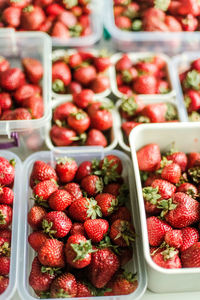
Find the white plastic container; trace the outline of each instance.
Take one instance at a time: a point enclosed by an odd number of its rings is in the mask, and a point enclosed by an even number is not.
[[[21,162],[19,158],[15,154],[10,152],[11,151],[6,151],[0,150],[0,156],[1,156],[9,160],[14,159],[16,163],[15,168],[15,177],[13,189],[14,193],[13,211],[12,222],[12,223],[10,227],[12,231],[11,246],[10,266],[9,279],[9,284],[5,292],[0,295],[0,300],[8,300],[12,297],[16,290],[17,274],[18,262],[17,257],[19,249],[18,238],[19,240],[19,213],[21,206],[21,200],[20,196],[21,184],[20,180],[21,176]]]
[[[200,277],[200,268],[167,269],[162,268],[155,264],[151,258],[149,252],[149,246],[144,203],[142,192],[142,188],[139,169],[137,160],[136,151],[145,145],[151,143],[156,143],[160,146],[161,152],[169,150],[174,141],[176,149],[177,149],[186,153],[197,151],[198,153],[200,150],[200,124],[196,123],[184,123],[166,124],[157,124],[143,125],[139,126],[132,131],[129,138],[133,163],[138,202],[139,204],[140,217],[142,229],[142,238],[144,255],[146,263],[148,275],[148,288],[154,292],[159,293],[187,292],[200,291],[200,287],[199,283]]]
[[[172,64],[171,60],[167,55],[159,53],[147,52],[131,52],[126,54],[128,55],[128,56],[134,64],[135,63],[139,61],[139,60],[154,56],[159,56],[163,59],[164,59],[166,63],[166,67],[167,77],[171,90],[170,92],[165,94],[145,95],[140,95],[145,99],[167,99],[167,98],[175,96],[175,90],[174,83],[172,79]],[[127,96],[125,95],[118,90],[116,78],[116,74],[115,65],[120,58],[122,57],[123,53],[117,53],[112,56],[111,57],[111,61],[112,65],[109,70],[110,74],[111,84],[111,89],[114,95],[118,97],[119,98]]]
[[[54,50],[52,54],[52,61],[55,61],[67,55],[71,55],[78,52],[77,50],[73,49],[68,49],[70,50],[64,49],[57,49],[59,50]],[[67,100],[72,100],[72,94],[63,94],[55,93],[52,89],[52,93],[53,99],[58,100],[64,99]],[[104,91],[104,92],[96,94],[95,94],[94,98],[97,99],[101,99],[107,97],[110,93],[111,92],[110,88],[109,88]],[[95,55],[98,55],[99,51],[94,49],[88,49],[87,52],[89,52]],[[108,76],[109,80],[110,80],[109,76],[110,74],[108,70],[107,70],[105,74]],[[86,51],[85,49],[84,51]]]
[[[149,51],[160,52],[164,51],[170,55],[174,55],[181,52],[186,51],[198,51],[200,47],[200,35],[198,31],[196,32],[151,32],[141,31],[137,32],[125,31],[118,28],[115,24],[114,16],[113,11],[113,0],[106,0],[104,10],[104,23],[108,31],[112,37],[112,41],[117,49],[120,51],[125,51],[125,52],[134,50],[137,51]]]
[[[39,59],[42,63],[44,71],[42,82],[42,86],[44,106],[44,114],[42,118],[29,120],[22,120],[0,121],[0,149],[6,149],[14,146],[13,151],[23,158],[29,154],[41,148],[44,142],[45,124],[51,119],[51,108],[50,104],[51,98],[51,41],[47,34],[36,32],[17,32],[8,29],[6,30],[0,30],[0,55],[1,55],[9,59],[12,67],[19,67],[21,58],[28,57]],[[4,140],[14,138],[14,141],[10,141]]]
[[[118,142],[118,133],[119,135],[118,128],[117,128],[120,121],[120,118],[118,113],[115,107],[110,111],[112,112],[113,120],[113,125],[111,129],[109,130],[108,131],[110,135],[110,144],[108,144],[108,146],[104,148],[106,150],[104,151],[109,151],[113,149],[117,146]],[[47,147],[51,150],[63,152],[69,151],[73,152],[74,147],[70,146],[62,147],[58,147],[53,144],[50,137],[50,130],[52,126],[51,122],[48,122],[47,126],[46,127],[46,137],[45,139]],[[68,102],[70,101],[62,100],[54,100],[52,104],[52,110],[53,110],[62,103]],[[90,148],[90,146],[81,146],[77,148],[79,148],[79,152],[85,152],[87,148]],[[110,99],[106,98],[102,99],[101,98],[100,102],[105,103],[110,101]]]
[[[133,300],[140,299],[145,292],[147,283],[146,280],[146,273],[142,256],[141,239],[141,234],[138,216],[138,209],[135,197],[135,192],[132,186],[131,178],[133,177],[130,159],[126,155],[119,151],[104,152],[102,148],[99,148],[98,151],[89,151],[84,153],[66,152],[64,156],[72,157],[76,160],[78,164],[86,160],[98,159],[102,159],[105,154],[113,154],[118,156],[122,160],[123,166],[123,176],[129,185],[130,192],[131,206],[130,208],[132,213],[134,226],[137,233],[136,240],[133,251],[134,252],[133,259],[127,266],[129,271],[136,272],[137,270],[138,282],[139,284],[137,290],[132,294],[125,296],[92,297],[88,298],[92,300],[101,300],[105,299],[114,300],[124,300],[128,299]],[[33,200],[30,200],[31,192],[29,185],[29,179],[33,164],[37,160],[42,160],[46,162],[51,162],[52,165],[55,165],[55,158],[63,155],[50,152],[38,152],[28,157],[24,164],[24,181],[23,204],[24,209],[21,213],[20,218],[21,222],[20,231],[20,254],[18,257],[20,266],[18,276],[18,290],[22,299],[27,300],[32,300],[37,299],[29,285],[28,280],[32,261],[35,255],[35,253],[28,244],[27,237],[31,230],[27,222],[27,216],[28,210],[33,206]],[[75,300],[83,298],[70,298]]]
[[[128,142],[128,137],[127,139],[121,127],[122,123],[126,121],[126,120],[121,117],[120,114],[120,107],[122,103],[122,100],[118,100],[116,104],[116,107],[118,111],[120,118],[120,122],[117,123],[118,129],[117,128],[118,134],[118,141],[120,146],[124,151],[129,152],[131,151],[130,147],[128,145],[125,141],[125,138]],[[159,99],[155,100],[151,99],[152,100],[148,100],[142,99],[145,105],[153,103],[170,103],[174,105],[177,111],[178,117],[178,118],[182,123],[184,120],[180,108],[180,106],[176,98],[170,98],[172,99],[164,100],[164,101]],[[158,124],[157,122],[156,124]],[[149,123],[148,125],[150,125]],[[141,126],[140,124],[139,126]]]

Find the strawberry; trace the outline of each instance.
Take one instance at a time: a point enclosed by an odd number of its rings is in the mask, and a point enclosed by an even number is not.
[[[27,77],[31,83],[36,84],[38,84],[41,79],[42,79],[43,75],[43,67],[40,61],[36,59],[27,57],[22,59],[22,64]]]
[[[132,62],[130,58],[129,58],[127,54],[123,54],[123,55],[118,61],[115,66],[116,70],[119,71],[127,70],[131,68],[132,66]]]
[[[48,16],[43,23],[39,26],[38,30],[41,31],[48,33],[49,33],[50,29],[51,30],[53,23],[53,22],[55,18],[54,16]]]
[[[131,220],[131,215],[128,209],[124,206],[120,207],[119,207],[117,211],[112,214],[109,218],[109,222],[112,224],[113,223],[117,220],[119,219],[124,220],[130,222]]]
[[[133,95],[133,91],[132,90],[129,86],[125,85],[120,86],[118,88],[119,92],[121,92],[121,93],[126,95],[127,97],[131,97]]]
[[[101,210],[104,217],[106,217],[112,214],[117,207],[118,205],[118,201],[116,197],[110,194],[106,193],[101,193],[103,194],[98,194],[95,198],[96,201]]]
[[[110,81],[108,77],[106,76],[101,75],[97,75],[97,76],[91,83],[91,89],[92,89],[94,93],[99,94],[97,93],[101,93],[103,92],[109,88],[110,88]]]
[[[144,200],[145,210],[148,214],[154,215],[158,215],[160,213],[161,209],[160,204],[163,202],[168,204],[168,201],[163,201],[160,194],[159,193],[159,188],[158,186],[154,187],[156,188],[149,186],[143,188],[143,196]]]
[[[127,137],[129,137],[130,134],[132,130],[133,129],[137,126],[141,124],[142,124],[142,123],[131,121],[126,121],[128,122],[123,122],[121,128],[122,126],[122,129]]]
[[[198,166],[200,165],[200,153],[194,152],[192,152],[187,155],[188,160],[187,169],[189,169],[193,167]]]
[[[84,236],[86,235],[85,232],[84,225],[85,224],[81,223],[74,222],[72,225],[71,229],[69,234],[72,235],[80,235]]]
[[[200,96],[198,92],[194,90],[190,89],[192,90],[189,90],[185,93],[184,98],[185,105],[189,113],[193,112],[194,111],[198,111],[200,108]]]
[[[82,15],[82,8],[81,7],[77,5],[78,6],[73,6],[71,10],[76,17],[78,17]]]
[[[77,292],[76,297],[88,297],[95,296],[95,292],[94,289],[91,288],[89,284],[86,283],[81,281],[77,281]]]
[[[164,94],[168,93],[170,89],[169,87],[169,83],[165,80],[158,80],[157,85],[157,92],[155,93],[160,94]]]
[[[162,199],[167,199],[171,198],[173,194],[174,194],[176,190],[176,186],[175,186],[169,182],[165,180],[160,179],[156,179],[152,182],[151,186],[154,188],[158,187],[158,192],[160,195]]]
[[[73,129],[80,134],[83,133],[89,128],[90,124],[90,119],[86,112],[80,109],[75,113],[73,113],[68,116],[67,121],[69,126]]]
[[[90,161],[85,161],[81,163],[78,168],[76,175],[76,181],[80,182],[83,178],[87,176],[92,174],[92,162]]]
[[[9,284],[9,278],[4,276],[0,276],[0,294],[3,294],[4,292],[7,288]]]
[[[195,197],[198,193],[198,191],[196,187],[196,186],[193,185],[193,184],[186,182],[184,183],[182,183],[178,188],[177,186],[177,190],[175,191],[185,193],[192,197],[192,198],[196,198]]]
[[[33,206],[30,210],[28,214],[28,222],[31,227],[35,230],[36,230],[42,227],[42,221],[46,214],[46,212],[44,208],[39,206]]]
[[[29,233],[28,240],[28,241],[31,247],[37,252],[38,252],[40,248],[46,241],[49,237],[47,236],[49,235],[47,235],[41,231],[35,231],[30,234]]]
[[[76,162],[74,159],[66,157],[62,157],[57,159],[56,167],[55,168],[58,175],[59,179],[62,183],[66,183],[72,181],[73,181],[74,178],[76,174],[78,167]]]
[[[101,249],[94,253],[92,253],[92,257],[90,265],[89,264],[88,276],[91,282],[95,287],[100,288],[104,287],[109,281],[118,269],[119,267],[119,261],[117,256],[108,248],[103,248],[105,249]]]
[[[34,186],[33,191],[34,197],[36,202],[37,202],[41,205],[47,206],[48,205],[47,201],[51,194],[57,190],[58,188],[58,187],[55,181],[50,180],[46,180],[41,182],[40,182]]]
[[[132,25],[131,21],[128,17],[124,16],[118,16],[115,18],[115,22],[116,26],[123,30],[129,30],[131,29],[131,25]]]
[[[1,177],[0,181],[0,185],[12,185],[14,181],[15,172],[14,165],[15,167],[15,163],[14,159],[9,161],[3,157],[0,156],[0,177]]]
[[[44,274],[42,271],[42,266],[37,256],[33,259],[31,271],[29,277],[29,284],[37,293],[40,292],[44,292],[48,291],[51,285],[54,275],[52,275],[48,273],[45,272]]]
[[[69,84],[68,89],[69,87],[69,91],[71,94],[80,93],[82,89],[82,88],[81,84],[77,83],[79,82],[73,81]]]
[[[45,11],[46,11],[47,15],[57,16],[63,12],[64,11],[65,11],[64,7],[63,7],[57,3],[53,3],[49,5],[48,5]]]
[[[0,229],[6,229],[11,224],[12,220],[12,209],[11,207],[7,205],[1,204],[0,207]]]
[[[200,242],[196,242],[190,247],[184,251],[182,252],[181,256],[182,264],[184,268],[198,268],[200,265],[200,259],[199,261],[200,255],[199,256],[200,250]]]
[[[10,6],[14,7],[23,8],[28,5],[29,1],[30,0],[16,0],[18,1],[14,0],[10,0],[8,1]]]
[[[41,7],[37,6],[29,5],[22,9],[21,20],[21,25],[24,30],[37,30],[41,24],[45,21],[45,15]]]
[[[157,83],[156,78],[152,75],[148,75],[148,74],[146,75],[142,75],[137,78],[134,82],[133,84],[133,88],[134,92],[138,93],[139,94],[156,94],[157,87]]]
[[[164,239],[167,245],[168,244],[170,247],[179,248],[182,246],[183,242],[182,231],[180,230],[172,230],[167,232],[166,231]]]
[[[84,198],[84,197],[74,201],[69,207],[68,212],[72,219],[76,221],[83,222],[91,218],[92,219],[96,219],[97,216],[101,217],[102,215],[101,209],[97,203],[97,201],[91,198],[92,199]]]
[[[71,68],[75,68],[81,65],[82,61],[83,63],[81,55],[77,52],[78,53],[75,53],[69,56],[69,64]]]
[[[3,276],[8,275],[9,275],[10,267],[10,257],[2,256],[0,256],[0,275],[5,275]]]
[[[115,276],[114,277],[108,284],[107,287],[111,289],[112,291],[112,295],[127,295],[132,293],[136,290],[138,286],[138,282],[135,275],[130,272],[129,273],[125,271],[123,273],[121,272]]]
[[[8,227],[7,229],[1,229],[0,232],[0,237],[6,240],[10,243],[11,241],[11,231]]]
[[[172,227],[165,222],[161,220],[154,216],[147,218],[147,228],[148,232],[149,244],[152,246],[159,246],[164,240],[165,233],[172,230]]]
[[[26,99],[34,95],[35,93],[35,89],[34,85],[30,84],[25,84],[21,86],[15,91],[14,96],[14,97],[18,104],[20,104]]]
[[[110,231],[110,237],[114,244],[118,245],[122,247],[126,247],[130,245],[135,239],[135,233],[134,229],[132,225],[129,221],[118,219],[112,223]]]
[[[189,248],[190,247],[195,243],[199,241],[199,233],[197,229],[192,227],[185,227],[187,228],[182,228],[181,230],[182,234],[182,238],[183,242],[180,248],[181,253],[182,252]]]
[[[128,120],[142,111],[144,107],[144,104],[140,98],[136,95],[133,96],[123,100],[121,106],[120,105],[120,110],[122,117]]]
[[[58,190],[51,194],[48,200],[48,201],[50,208],[56,211],[63,211],[73,202],[72,197],[70,193],[63,189],[59,190]]]
[[[78,235],[72,235],[69,237],[65,246],[65,254],[67,263],[71,266],[78,269],[81,269],[89,265],[91,261],[91,254],[93,251],[91,241],[86,239],[84,236],[80,235],[76,234]]]
[[[154,63],[151,59],[147,59],[143,61],[139,61],[135,66],[136,68],[139,72],[140,73],[144,73],[144,74],[146,73],[151,75],[156,76],[158,72],[158,66],[155,64]]]
[[[60,86],[61,84],[63,87],[69,85],[69,84],[71,81],[71,72],[69,67],[68,66],[68,65],[61,61],[57,61],[53,63],[52,68],[52,78],[53,86],[52,84],[53,89],[55,92],[59,92],[60,91],[58,88],[57,84],[58,82]],[[58,81],[59,79],[59,82]]]
[[[178,164],[174,163],[173,163],[166,165],[163,169],[161,175],[162,178],[172,183],[174,183],[174,184],[179,182],[181,175],[181,168]]]
[[[103,219],[97,219],[93,220],[88,220],[84,222],[84,228],[86,232],[88,237],[93,241],[91,242],[98,243],[103,239],[107,232],[109,228],[109,225],[107,221]]]
[[[32,119],[31,115],[27,109],[23,108],[19,108],[12,111],[12,113],[11,120],[30,120]]]
[[[42,222],[42,225],[44,232],[48,234],[51,238],[55,237],[56,238],[62,238],[66,236],[70,230],[72,225],[72,223],[71,221],[64,212],[60,211],[52,211],[48,213],[47,213],[44,218]]]
[[[0,86],[4,89],[10,91],[17,90],[15,89],[19,88],[22,83],[24,79],[24,73],[18,68],[11,68],[9,69],[4,71],[0,73]]]
[[[8,7],[3,11],[2,16],[2,20],[5,22],[7,26],[17,28],[20,24],[21,9],[16,7],[11,7],[13,6],[9,7]]]
[[[122,186],[118,183],[111,183],[107,185],[106,185],[103,190],[104,193],[108,193],[113,195],[117,197],[120,193],[120,190]]]
[[[84,177],[81,182],[81,186],[84,190],[89,196],[94,196],[98,193],[101,193],[103,190],[103,183],[102,179],[95,175],[89,175],[85,177]]]
[[[169,120],[173,120],[177,118],[177,113],[175,108],[172,104],[168,103],[154,103],[152,104],[146,105],[144,109],[142,111],[142,115],[146,116],[150,121],[152,123],[159,123],[164,122]]]
[[[95,57],[94,60],[94,64],[98,72],[103,72],[109,68],[111,64],[110,59],[110,57],[106,56],[104,56],[104,54],[100,55],[99,57]]]
[[[120,77],[118,77],[118,85],[121,85],[124,83],[128,84],[130,83],[138,77],[138,70],[134,67],[132,67],[128,70],[123,70],[121,74],[122,74],[122,82],[123,83],[119,84],[120,82]]]
[[[74,79],[78,82],[85,86],[89,85],[96,77],[96,70],[94,66],[90,65],[88,66],[83,66],[76,69],[74,73]]]
[[[77,108],[74,104],[70,102],[65,102],[67,103],[64,103],[56,107],[53,114],[53,119],[55,123],[57,120],[62,121],[66,120],[68,116],[72,113],[73,113],[77,112]]]
[[[186,154],[183,152],[173,152],[168,155],[167,154],[167,159],[172,161],[172,162],[177,164],[181,167],[181,171],[184,172],[186,168],[188,161]]]
[[[87,139],[85,145],[90,146],[100,146],[105,147],[107,146],[107,142],[106,138],[103,133],[99,130],[95,129],[92,129],[88,131]]]
[[[51,298],[57,298],[76,297],[77,293],[77,283],[75,277],[70,273],[63,273],[63,274],[57,277],[53,281],[51,285],[51,287],[50,294]]]
[[[4,188],[0,188],[0,204],[3,204],[12,205],[13,203],[14,198],[14,194],[13,190],[7,187],[2,187]]]
[[[183,15],[192,14],[194,16],[198,16],[200,13],[200,7],[198,1],[194,0],[183,0],[181,3],[181,4],[178,10],[178,14]]]
[[[99,109],[91,115],[91,126],[95,129],[103,131],[105,131],[109,129],[113,126],[113,121],[112,114],[109,110],[105,109]]]
[[[199,203],[188,195],[180,192],[173,194],[172,200],[176,207],[168,212],[165,216],[165,220],[172,226],[176,228],[182,228],[190,225],[199,221],[200,219],[200,207]]]
[[[41,181],[49,180],[51,179],[57,181],[57,176],[55,170],[48,164],[42,161],[35,161],[33,166],[30,178],[30,184],[32,188],[33,188],[35,184]]]
[[[40,248],[38,252],[38,258],[41,264],[47,266],[52,267],[56,267],[61,268],[65,266],[64,255],[64,246],[63,242],[59,241],[55,239],[47,239],[44,243]]]
[[[118,179],[120,174],[121,175],[123,168],[120,158],[114,155],[107,155],[100,161],[100,165],[99,166],[101,170],[102,176],[103,174],[105,184],[109,184],[109,180],[116,181],[117,177]]]
[[[3,72],[9,69],[10,68],[10,64],[8,60],[2,56],[0,56],[0,72]]]
[[[77,19],[75,15],[70,11],[63,11],[60,15],[59,13],[57,20],[63,24],[69,29],[73,28],[77,23]]]
[[[161,252],[157,253],[156,254],[152,256],[152,260],[158,265],[163,268],[171,269],[175,269],[180,268],[182,267],[180,258],[179,258],[178,254],[178,250],[174,250],[176,249],[172,247],[173,248],[167,248]]]
[[[83,194],[82,196],[82,192],[80,188],[79,184],[73,182],[66,184],[64,187],[65,190],[70,194],[72,198],[72,202],[73,202],[78,199],[82,198]]]
[[[44,105],[42,97],[38,96],[33,96],[29,98],[28,98],[23,101],[22,106],[28,109],[31,114],[31,115],[33,119],[37,119],[42,118],[42,117],[44,113]]]
[[[158,145],[156,144],[148,144],[137,151],[137,158],[140,171],[152,172],[156,170],[160,167],[161,158],[160,149]]]
[[[68,128],[60,127],[56,125],[53,125],[50,131],[50,136],[53,142],[56,146],[67,146],[71,144],[72,144],[73,140],[76,136],[76,132],[72,129]]]
[[[53,28],[51,34],[52,37],[61,39],[66,40],[68,40],[70,37],[70,33],[66,26],[61,22],[58,21],[54,23]],[[55,80],[53,83],[53,90],[56,92],[64,92],[64,88],[63,83],[61,80]]]
[[[76,105],[80,108],[85,108],[91,103],[94,101],[94,94],[92,90],[88,89],[84,89],[79,93],[77,93],[73,94],[73,100]]]
[[[197,30],[198,26],[198,19],[191,14],[188,14],[185,18],[181,18],[180,22],[182,27],[183,31],[187,31],[191,32]]]

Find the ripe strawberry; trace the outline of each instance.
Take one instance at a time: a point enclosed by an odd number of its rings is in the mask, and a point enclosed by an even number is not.
[[[14,7],[23,8],[29,4],[27,3],[31,2],[28,0],[17,0],[19,1],[14,0],[10,0],[8,1],[10,6]]]
[[[174,153],[167,155],[167,159],[172,161],[172,162],[177,164],[181,167],[181,171],[184,172],[186,168],[188,160],[187,161],[187,157],[185,153],[183,152],[174,152]]]
[[[25,84],[21,86],[15,91],[14,96],[14,97],[18,104],[20,104],[26,99],[32,96],[36,93],[35,90],[35,86],[31,84]]]
[[[76,297],[88,297],[95,296],[95,291],[93,290],[92,289],[87,283],[79,281],[77,281],[77,292]]]
[[[42,221],[46,214],[46,212],[44,208],[39,206],[33,206],[30,210],[28,214],[28,222],[31,227],[35,230],[40,229],[38,228],[42,228]]]
[[[114,244],[118,245],[122,247],[126,247],[130,245],[135,239],[135,233],[134,229],[132,225],[129,221],[118,219],[112,223],[110,230],[110,237]]]
[[[84,225],[85,224],[81,223],[74,222],[72,225],[71,229],[69,234],[72,235],[79,235],[86,236],[85,229],[84,230]]]
[[[63,12],[64,11],[65,11],[64,7],[63,7],[57,3],[53,3],[49,5],[48,5],[45,11],[46,11],[47,15],[57,16]]]
[[[85,108],[91,103],[94,101],[94,94],[92,90],[88,89],[84,89],[79,93],[77,93],[73,94],[73,100],[76,105],[80,108]]]
[[[55,92],[59,92],[59,91],[56,87],[56,83],[58,79],[63,83],[63,87],[69,85],[69,84],[71,81],[71,72],[69,67],[68,66],[68,65],[61,61],[57,61],[53,63],[52,68],[52,75],[53,89]]]
[[[69,85],[68,87],[69,91],[71,94],[80,93],[82,89],[82,85],[75,81],[72,81]]]
[[[173,194],[174,194],[176,190],[176,186],[165,180],[161,179],[156,179],[152,182],[151,186],[154,188],[158,187],[158,192],[160,195],[162,199],[167,199],[171,198]]]
[[[144,104],[140,98],[136,95],[133,96],[128,98],[123,100],[123,101],[120,107],[120,111],[122,115],[122,117],[128,120],[129,119],[136,115],[142,111],[144,107]]]
[[[132,62],[130,58],[129,58],[127,54],[123,54],[123,55],[118,61],[115,66],[116,70],[119,71],[127,70],[131,68],[132,66]]]
[[[69,29],[73,28],[77,23],[77,19],[75,15],[70,11],[63,11],[60,15],[59,13],[57,20],[63,24]]]
[[[80,134],[83,133],[89,128],[90,124],[90,119],[86,112],[80,109],[75,113],[73,113],[69,115],[67,119],[68,125],[78,133]]]
[[[56,125],[53,125],[50,131],[50,136],[53,142],[56,146],[67,146],[71,144],[72,144],[73,140],[76,136],[76,132],[73,130],[69,128],[60,127]]]
[[[114,181],[121,175],[123,168],[122,163],[119,157],[118,157],[114,155],[106,155],[100,162],[100,166],[99,164],[103,177],[104,175],[104,180],[105,184],[108,184],[107,180],[108,175],[110,175],[109,179]]]
[[[137,152],[137,158],[140,171],[152,172],[156,170],[160,167],[161,158],[160,149],[158,145],[156,144],[149,144],[147,145],[146,145],[139,150]]]
[[[195,197],[198,193],[198,191],[196,187],[196,186],[193,185],[193,184],[186,182],[187,183],[183,183],[178,187],[177,188],[177,192],[180,192],[185,193],[192,197],[192,198],[196,198]]]
[[[3,204],[12,205],[13,203],[14,198],[14,194],[13,190],[7,187],[2,187],[4,188],[0,188],[0,204]]]
[[[10,267],[10,257],[2,256],[0,256],[0,275],[9,275]]]
[[[127,137],[129,137],[130,133],[132,130],[133,129],[137,126],[141,124],[142,124],[142,123],[131,121],[126,121],[128,122],[123,122],[121,128],[122,126],[122,129]]]
[[[10,94],[6,93],[0,93],[0,106],[2,111],[5,111],[11,109],[12,104],[12,100]]]
[[[131,220],[131,215],[128,209],[124,206],[120,207],[119,207],[117,211],[112,214],[109,218],[110,225],[111,224],[115,222],[115,221],[119,219],[124,220],[130,222]]]
[[[105,109],[99,109],[91,115],[91,126],[95,129],[103,131],[110,129],[112,127],[113,123],[112,113],[109,110]]]
[[[189,169],[193,167],[198,166],[200,165],[200,153],[194,152],[192,152],[187,155],[188,160],[187,169]]]
[[[174,163],[173,163],[166,165],[163,169],[161,175],[162,178],[170,182],[176,184],[174,183],[178,183],[181,177],[181,168],[178,164]]]
[[[194,0],[183,0],[181,3],[181,4],[178,10],[178,14],[183,15],[192,14],[194,16],[198,16],[200,13],[200,7],[198,1]]]
[[[52,211],[48,213],[47,213],[44,218],[42,222],[42,226],[45,233],[47,233],[50,237],[61,238],[65,237],[67,235],[71,228],[72,224],[71,220],[67,217],[65,213],[61,211]]]
[[[29,284],[37,293],[40,292],[44,292],[48,291],[51,285],[54,275],[52,275],[48,273],[43,273],[41,269],[42,267],[41,263],[39,261],[37,256],[33,259],[31,271],[29,277]]]
[[[30,182],[31,188],[37,183],[41,181],[49,180],[51,179],[56,181],[57,180],[57,176],[55,170],[48,164],[42,161],[35,161],[34,165],[33,166],[30,178]]]
[[[9,69],[10,67],[10,63],[9,62],[5,57],[1,56],[0,57],[0,72],[3,72]]]
[[[30,120],[32,119],[31,115],[27,109],[23,108],[19,108],[17,109],[16,109],[12,111],[11,120]]]
[[[108,69],[109,66],[111,65],[110,58],[106,56],[102,55],[98,56],[100,57],[95,57],[94,60],[94,64],[98,72],[103,72]]]
[[[38,252],[40,248],[46,241],[49,237],[47,236],[49,235],[47,235],[41,231],[35,231],[30,234],[29,233],[28,240],[28,241],[31,247],[37,252]]]
[[[10,240],[7,238],[0,237],[0,256],[5,256],[10,257],[11,248],[9,247],[11,247]]]
[[[118,206],[118,202],[117,198],[113,195],[106,193],[101,193],[103,194],[98,194],[95,198],[95,199],[101,210],[104,217],[106,217],[112,214],[117,207]]]
[[[72,181],[73,181],[74,178],[76,174],[78,167],[76,162],[74,159],[66,157],[62,157],[57,159],[56,168],[55,168],[58,175],[59,179],[62,183],[66,183]]]
[[[199,241],[199,233],[197,229],[192,227],[181,228],[182,236],[183,244],[181,245],[180,250],[182,252],[189,248],[190,247],[195,243]]]
[[[41,7],[37,6],[30,5],[23,8],[21,16],[21,25],[24,30],[37,30],[41,24],[45,21],[45,16],[44,12]]]
[[[180,268],[182,267],[180,258],[179,258],[178,254],[178,250],[176,250],[172,247],[173,248],[167,248],[161,252],[157,253],[156,254],[152,256],[152,260],[158,265],[163,268],[171,269],[175,269]]]
[[[44,105],[42,97],[38,96],[33,96],[29,98],[28,98],[23,101],[22,106],[28,109],[31,114],[32,118],[34,119],[38,119],[42,117],[44,113]]]
[[[63,273],[63,274],[57,277],[53,281],[51,285],[51,287],[50,294],[51,298],[59,298],[57,297],[63,298],[67,296],[68,297],[76,297],[77,293],[77,283],[75,277],[70,273]]]
[[[170,210],[165,216],[165,220],[172,226],[176,228],[182,228],[190,225],[199,221],[200,219],[200,207],[199,202],[195,200],[188,195],[184,193],[179,192],[174,194],[172,198],[173,204],[177,205],[176,206],[175,209]]]
[[[110,81],[108,77],[107,76],[103,76],[101,73],[100,75],[96,75],[98,76],[92,81],[91,85],[91,89],[92,89],[94,93],[99,94],[97,93],[101,93],[108,89],[110,86]]]
[[[96,70],[94,66],[90,65],[88,66],[83,66],[76,69],[74,73],[74,79],[78,82],[85,86],[89,85],[96,77]]]
[[[89,266],[88,276],[91,282],[95,287],[100,288],[104,287],[109,281],[118,269],[119,267],[119,260],[117,256],[108,248],[104,248],[94,253],[92,253],[92,257],[91,262]]]
[[[107,288],[109,288],[113,291],[111,291],[112,295],[127,295],[132,293],[136,290],[138,286],[138,282],[135,275],[130,272],[129,273],[125,271],[123,273],[121,272],[115,275],[113,279],[108,283]]]
[[[11,207],[7,205],[1,204],[0,207],[0,229],[6,229],[11,224],[12,220],[12,209]]]
[[[134,92],[138,93],[139,94],[156,94],[157,88],[157,81],[155,77],[151,75],[141,75],[135,80],[133,84],[133,88]]]
[[[40,182],[34,186],[33,191],[34,197],[36,201],[42,205],[46,206],[47,205],[47,201],[51,194],[57,190],[58,188],[58,187],[57,183],[53,180],[47,180]]]
[[[185,93],[184,98],[185,105],[189,113],[192,113],[194,111],[198,111],[200,108],[200,96],[198,92],[194,90],[190,89],[192,90],[189,90]]]
[[[63,242],[59,241],[55,239],[48,239],[40,248],[38,252],[38,258],[41,264],[46,266],[55,267],[61,268],[65,266],[64,255],[64,246]]]
[[[159,246],[164,240],[165,233],[173,229],[172,228],[172,227],[165,222],[161,220],[154,216],[147,218],[147,228],[148,232],[149,244],[152,246]]]
[[[77,52],[78,53],[75,53],[69,56],[69,64],[71,68],[75,68],[81,65],[82,61],[83,63],[81,55]]]
[[[190,247],[184,251],[182,252],[181,257],[183,268],[198,268],[200,265],[200,246],[200,242],[196,242]]]
[[[70,37],[70,33],[66,26],[61,22],[58,21],[54,23],[53,28],[51,34],[52,37],[61,39],[66,40],[68,40]],[[63,92],[64,87],[62,82],[59,80],[55,80],[55,82],[53,82],[53,90],[56,92]]]
[[[88,237],[93,241],[91,242],[98,243],[103,239],[107,232],[109,228],[109,225],[107,221],[103,219],[98,219],[94,220],[88,220],[84,222],[84,228],[86,232]]]
[[[42,79],[43,75],[43,67],[40,61],[36,59],[27,57],[22,59],[22,64],[24,68],[26,75],[31,83],[36,84],[38,84],[41,79]]]
[[[65,246],[65,255],[67,263],[71,266],[78,269],[81,269],[89,265],[91,261],[91,254],[93,251],[91,241],[86,239],[84,236],[80,235],[76,234],[78,235],[72,235],[69,237]]]
[[[167,232],[166,231],[164,239],[167,244],[171,247],[177,248],[177,249],[181,247],[183,243],[182,231],[180,230],[172,230]]]
[[[147,105],[146,105],[142,112],[142,115],[146,116],[150,121],[152,123],[160,123],[175,119],[177,117],[177,113],[175,108],[172,104],[168,103],[169,104],[163,103],[155,103]]]
[[[78,199],[82,198],[83,195],[81,190],[79,184],[73,182],[66,184],[64,187],[65,190],[70,194],[72,198],[72,202],[73,202]]]
[[[107,142],[106,138],[103,133],[99,130],[95,129],[92,129],[88,131],[87,139],[85,145],[90,146],[100,146],[105,147],[107,146]]]
[[[81,163],[78,168],[76,175],[76,181],[80,182],[83,178],[87,176],[92,174],[92,162],[90,161],[85,161]]]
[[[25,77],[23,72],[18,68],[11,68],[9,69],[4,71],[0,73],[0,85],[2,88],[6,90],[11,91],[18,89],[23,82]]]
[[[74,104],[70,102],[65,102],[67,103],[64,103],[56,107],[53,114],[53,119],[55,123],[57,120],[62,121],[66,120],[69,115],[69,114],[77,112],[77,108]]]
[[[3,11],[2,16],[2,20],[5,22],[7,26],[17,28],[20,24],[21,9],[16,7],[11,7],[13,6],[9,7],[8,7]]]
[[[63,189],[59,190],[58,190],[51,194],[51,195],[48,200],[48,201],[50,208],[56,211],[63,211],[73,202],[72,197],[70,193]]]
[[[4,292],[7,288],[9,284],[9,278],[4,276],[0,276],[0,294],[3,294]]]
[[[103,183],[102,179],[95,175],[89,175],[85,177],[84,177],[81,182],[81,186],[84,190],[89,196],[94,196],[98,193],[101,193],[103,190]]]

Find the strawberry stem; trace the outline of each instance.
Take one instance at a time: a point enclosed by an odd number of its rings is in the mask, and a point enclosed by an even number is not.
[[[70,244],[72,248],[76,254],[76,256],[73,261],[74,262],[81,260],[82,260],[90,253],[96,252],[98,250],[93,250],[91,242],[91,240],[87,240],[85,243],[85,241],[81,241],[77,244]]]

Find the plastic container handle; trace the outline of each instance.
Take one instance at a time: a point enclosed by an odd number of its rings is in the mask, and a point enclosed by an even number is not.
[[[0,149],[8,149],[14,147],[18,147],[19,145],[19,137],[17,132],[13,132],[12,134],[11,132],[11,138],[14,140],[11,142],[0,143]]]

